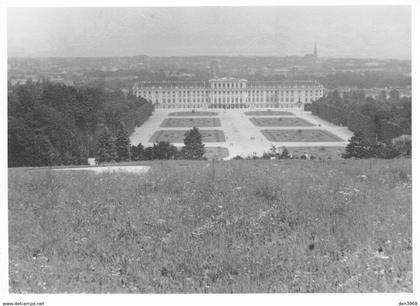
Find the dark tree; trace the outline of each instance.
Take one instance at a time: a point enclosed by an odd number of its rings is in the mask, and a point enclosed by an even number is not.
[[[345,150],[345,152],[342,156],[344,157],[342,158],[369,158],[374,157],[374,150],[373,146],[364,136],[362,132],[356,132],[351,138]]]
[[[400,155],[400,153],[394,146],[383,143],[378,142],[373,145],[372,149],[373,153],[372,152],[372,157],[379,158],[388,159],[392,159]]]
[[[182,154],[183,158],[188,159],[197,160],[202,159],[204,154],[205,154],[204,145],[202,142],[202,138],[198,128],[197,127],[193,127],[193,129],[187,132],[186,131],[184,142],[185,146],[182,149]]]
[[[136,146],[131,146],[131,159],[135,161],[142,160],[144,160],[145,159],[144,154],[144,148],[142,144],[140,143]]]
[[[129,161],[130,159],[130,142],[129,137],[126,131],[123,123],[120,123],[116,133],[115,145],[117,156],[117,160],[118,162],[125,161]]]
[[[166,160],[173,159],[175,158],[178,152],[178,149],[174,146],[167,142],[162,141],[158,143],[153,145],[153,153],[154,159]]]
[[[9,117],[8,130],[8,164],[10,167],[23,166],[42,166],[59,164],[59,153],[52,145],[47,136],[43,135],[41,130],[36,130],[34,131],[29,128],[21,121],[13,117]]]
[[[146,149],[145,147],[144,154],[144,160],[153,160],[154,158],[154,152],[153,147],[147,147]]]
[[[109,162],[117,160],[117,154],[115,148],[115,143],[108,129],[105,127],[100,134],[98,138],[96,149],[96,153],[95,157],[98,162],[100,163],[105,162]]]

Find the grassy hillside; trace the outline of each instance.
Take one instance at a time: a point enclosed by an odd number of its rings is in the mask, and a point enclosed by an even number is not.
[[[155,162],[147,175],[56,172],[45,170],[9,169],[9,272],[11,292],[131,292],[136,293],[167,292],[412,292],[411,160],[394,160],[346,160],[316,161],[294,160],[268,161],[259,160],[219,162],[214,164],[206,161],[177,161]]]

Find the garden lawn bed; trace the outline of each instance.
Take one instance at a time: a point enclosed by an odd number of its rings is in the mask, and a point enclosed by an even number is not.
[[[184,143],[185,133],[189,130],[157,130],[152,136],[149,141],[153,143],[157,142],[164,141],[172,143]],[[202,137],[202,142],[225,142],[225,137],[223,131],[219,130],[199,130]]]
[[[162,122],[161,127],[213,127],[217,127],[221,126],[221,123],[219,118],[167,118]]]
[[[276,142],[340,142],[344,140],[327,131],[323,130],[301,130],[298,129],[294,130],[261,130],[261,132],[269,141]]]
[[[206,157],[208,159],[222,159],[229,156],[229,152],[228,148],[222,147],[205,147],[205,152],[204,157]]]
[[[315,125],[303,119],[299,118],[292,118],[270,117],[261,117],[259,118],[253,117],[249,119],[253,124],[257,126],[270,127],[270,126],[275,127],[300,127],[315,126]]]
[[[216,116],[219,114],[216,112],[198,111],[186,111],[182,112],[177,112],[169,113],[168,116]]]
[[[293,113],[284,111],[275,111],[268,110],[264,111],[253,111],[245,112],[245,115],[250,116],[268,116],[272,115],[283,116],[295,116]]]

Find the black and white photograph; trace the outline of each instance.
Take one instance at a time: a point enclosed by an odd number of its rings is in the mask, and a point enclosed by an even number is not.
[[[412,119],[412,69],[413,10],[418,8],[410,2],[345,5],[231,3],[175,5],[149,2],[127,5],[95,2],[91,5],[15,4],[8,1],[3,8],[5,18],[3,99],[4,117],[4,188],[2,241],[2,305],[92,305],[95,298],[114,304],[155,304],[153,298],[164,298],[164,304],[182,304],[182,298],[194,298],[192,306],[217,296],[217,303],[281,304],[316,305],[381,305],[414,306],[420,302],[414,286],[413,214]]]

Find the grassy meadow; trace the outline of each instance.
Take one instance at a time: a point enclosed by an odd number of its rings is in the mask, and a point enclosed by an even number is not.
[[[22,169],[9,169],[9,281],[11,293],[227,293],[286,292],[412,292],[411,159],[390,160],[262,160],[209,162],[205,161],[169,161],[153,162],[151,170],[146,175],[124,174],[97,174],[81,172]]]

